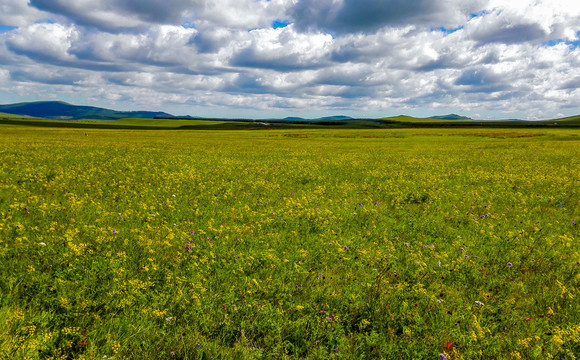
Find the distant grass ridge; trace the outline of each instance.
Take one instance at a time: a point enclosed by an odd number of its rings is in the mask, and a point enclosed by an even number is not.
[[[33,117],[24,115],[12,114],[8,113],[0,112],[0,119],[33,119]]]
[[[374,119],[356,119],[345,116],[334,116],[315,119],[294,118],[290,117],[283,119],[212,118],[192,117],[177,117],[166,113],[148,112],[119,112],[111,110],[91,107],[80,107],[60,102],[46,102],[42,103],[26,103],[30,116],[7,113],[11,111],[20,112],[24,104],[0,105],[4,112],[0,114],[0,123],[16,125],[69,128],[166,130],[185,129],[263,129],[287,127],[316,128],[320,127],[327,128],[357,129],[376,128],[449,128],[476,127],[495,128],[580,127],[580,116],[540,121],[488,120],[475,120],[453,114],[431,118],[419,118],[403,115]],[[36,115],[63,114],[63,108],[67,111],[70,116],[57,116],[45,118],[32,117]],[[49,112],[52,107],[54,112]]]
[[[64,120],[92,119],[115,120],[125,118],[153,118],[157,116],[172,116],[163,112],[137,111],[117,111],[98,107],[88,106],[79,106],[59,101],[42,101],[40,102],[30,102],[4,105],[0,105],[0,112],[8,113],[16,115],[24,115],[41,118]]]

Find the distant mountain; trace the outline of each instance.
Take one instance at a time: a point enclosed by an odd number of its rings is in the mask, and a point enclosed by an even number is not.
[[[339,120],[349,120],[354,119],[348,116],[338,115],[334,115],[336,116],[330,116],[317,118],[313,118],[291,117],[286,117],[282,119],[274,118],[270,119],[266,119],[264,120],[273,121],[271,120],[278,121],[318,121]]]
[[[353,119],[352,117],[340,115],[336,115],[338,116],[333,116],[323,117],[315,119],[316,120],[348,120]]]
[[[40,102],[34,102],[20,103],[4,105],[0,105],[0,112],[18,115],[24,115],[42,118],[60,120],[96,119],[107,120],[115,120],[125,118],[154,118],[160,116],[171,116],[173,115],[162,112],[136,111],[117,111],[109,109],[89,106],[79,106],[59,101],[42,101]]]
[[[447,115],[438,116],[434,116],[428,117],[431,119],[450,120],[473,120],[471,118],[455,114],[449,114]]]

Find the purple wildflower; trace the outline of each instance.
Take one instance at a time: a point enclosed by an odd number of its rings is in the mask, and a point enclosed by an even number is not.
[[[466,254],[464,254],[464,258],[468,259],[470,257]]]
[[[513,265],[510,261],[509,263],[508,261],[507,266],[512,267],[513,267]]]
[[[439,356],[440,359],[443,360],[448,360],[448,358],[444,355],[446,354],[440,353]]]
[[[170,356],[175,356],[175,352],[172,351],[170,354],[172,355]]]

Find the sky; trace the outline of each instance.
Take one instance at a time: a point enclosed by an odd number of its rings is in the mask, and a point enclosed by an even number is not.
[[[165,111],[177,115],[266,118],[291,116],[312,117],[339,115],[373,118],[403,114],[420,117],[455,113],[478,119],[518,118],[531,120],[580,115],[580,0],[180,0],[2,0],[0,4],[0,103],[53,100],[123,110]]]

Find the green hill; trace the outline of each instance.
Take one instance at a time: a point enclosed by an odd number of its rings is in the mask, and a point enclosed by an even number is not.
[[[379,120],[398,122],[403,123],[412,123],[416,124],[423,123],[452,123],[456,124],[461,123],[469,123],[473,120],[456,120],[452,119],[434,118],[418,118],[402,115],[390,117],[383,118]]]
[[[40,102],[31,102],[11,104],[4,105],[0,105],[0,112],[18,115],[23,115],[41,118],[60,120],[94,119],[109,120],[115,120],[125,118],[154,118],[160,116],[172,116],[163,112],[137,111],[117,111],[109,109],[89,106],[79,106],[59,101],[42,101]]]
[[[33,117],[28,116],[24,115],[20,115],[12,114],[8,113],[0,112],[0,119],[33,119]]]
[[[473,120],[471,118],[455,114],[450,114],[446,115],[438,116],[433,116],[429,117],[429,119],[433,119],[450,120]]]
[[[574,125],[580,125],[580,115],[578,115],[576,116],[570,117],[553,120],[548,120],[548,122],[557,122],[558,124],[565,125],[569,125],[567,126]]]

